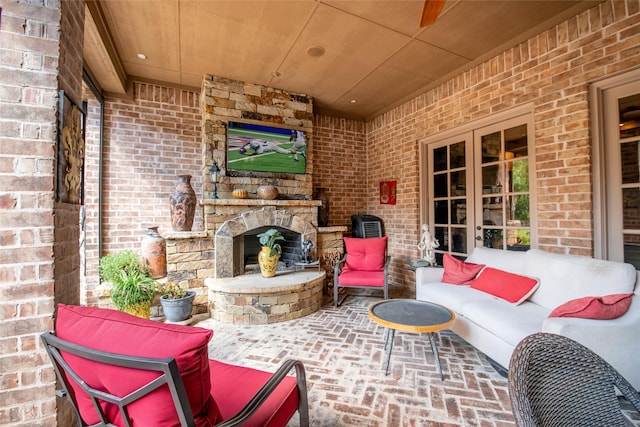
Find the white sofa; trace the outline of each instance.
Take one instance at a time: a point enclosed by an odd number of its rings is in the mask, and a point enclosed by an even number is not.
[[[513,273],[537,278],[541,284],[528,300],[519,305],[515,305],[481,291],[466,286],[441,283],[444,268],[417,268],[416,273],[416,299],[434,302],[452,309],[457,315],[451,330],[501,365],[507,368],[515,346],[526,336],[539,331],[559,334],[573,339],[593,350],[618,370],[636,389],[640,389],[640,307],[639,286],[640,276],[631,264],[599,260],[587,257],[555,254],[537,249],[521,252],[507,251],[485,248],[476,248],[466,260]],[[609,320],[599,320],[563,317],[547,318],[553,309],[572,299],[588,296],[600,296],[635,292],[629,310],[621,317]]]

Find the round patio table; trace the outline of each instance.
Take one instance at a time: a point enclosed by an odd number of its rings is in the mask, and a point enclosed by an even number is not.
[[[407,299],[392,299],[376,302],[370,306],[368,312],[370,318],[375,322],[387,328],[386,332],[385,347],[387,351],[385,371],[385,375],[388,375],[395,331],[399,330],[408,332],[427,333],[441,379],[444,379],[438,353],[436,333],[447,328],[455,321],[455,315],[449,308],[430,302]]]

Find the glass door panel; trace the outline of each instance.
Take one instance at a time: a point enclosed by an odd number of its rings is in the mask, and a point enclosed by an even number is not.
[[[526,118],[510,120],[478,130],[475,135],[475,147],[480,164],[476,171],[476,190],[481,196],[481,204],[476,205],[476,217],[481,219],[476,230],[476,245],[499,249],[516,250],[528,250],[531,246],[531,230],[530,217],[531,205],[529,189],[530,179],[529,162],[530,138],[529,134],[531,127]]]
[[[622,226],[624,250],[624,261],[634,264],[636,269],[640,269],[640,160],[639,156],[640,136],[640,94],[636,94],[618,99],[619,123],[620,161],[622,196]]]
[[[436,261],[442,266],[442,258],[445,251],[464,259],[472,245],[472,237],[468,232],[468,207],[470,200],[469,191],[471,174],[467,173],[469,167],[468,160],[472,155],[470,134],[468,140],[457,137],[429,148],[432,168],[429,175],[432,192],[430,196],[431,204],[429,219],[434,231],[434,236],[438,241],[440,246],[436,250]]]
[[[596,135],[601,152],[597,153],[602,160],[602,166],[597,165],[596,185],[602,181],[602,186],[596,194],[594,213],[596,228],[600,223],[603,227],[595,229],[595,251],[597,256],[605,259],[630,263],[640,270],[640,71],[635,70],[594,86],[593,95],[597,95],[594,108],[598,118],[602,123],[602,135]]]

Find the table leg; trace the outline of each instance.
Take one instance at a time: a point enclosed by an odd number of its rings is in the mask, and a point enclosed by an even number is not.
[[[429,332],[428,334],[431,346],[432,351],[435,359],[436,365],[440,374],[441,380],[441,381],[445,379],[444,378],[439,357],[438,349],[436,340],[437,338],[436,333],[432,332]]]
[[[390,359],[393,346],[394,337],[395,333],[395,329],[391,328],[388,328],[387,335],[386,343],[385,344],[385,348],[387,349],[386,362],[385,371],[385,375],[388,375],[389,371]]]

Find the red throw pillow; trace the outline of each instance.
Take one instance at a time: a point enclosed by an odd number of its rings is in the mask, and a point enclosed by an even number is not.
[[[571,317],[593,319],[605,320],[618,318],[626,313],[630,306],[633,293],[627,294],[615,294],[606,296],[590,297],[585,297],[571,300],[554,309],[549,315],[549,317]]]
[[[530,297],[539,285],[539,281],[533,278],[516,274],[493,268],[487,267],[482,272],[477,279],[473,281],[471,288],[485,292],[505,300],[516,305],[520,304]]]
[[[115,310],[59,304],[56,322],[56,335],[64,340],[97,350],[134,356],[161,358],[175,357],[190,405],[198,426],[213,425],[218,416],[218,410],[211,394],[211,381],[209,373],[208,344],[213,332],[202,328],[167,324],[140,318]],[[131,392],[149,380],[158,377],[157,373],[105,365],[67,355],[68,361],[94,388],[106,390],[121,396]],[[135,422],[151,426],[172,426],[180,424],[168,387],[163,386],[142,399],[129,406],[129,413]],[[80,412],[85,422],[91,424],[99,422],[90,398],[74,386]],[[103,408],[119,426],[122,422],[116,405],[104,403]]]
[[[347,256],[346,261],[346,267],[353,270],[368,271],[376,271],[383,270],[385,261],[387,242],[388,236],[377,238],[351,238],[345,237],[344,240]]]
[[[445,283],[460,285],[470,285],[477,275],[485,266],[485,264],[476,264],[462,261],[445,252],[443,259],[443,264],[444,270],[442,282]]]

